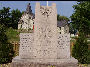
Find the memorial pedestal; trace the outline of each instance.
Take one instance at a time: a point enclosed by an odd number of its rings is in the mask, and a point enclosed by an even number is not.
[[[40,6],[40,3],[36,3],[35,12],[35,21],[34,26],[35,28],[33,33],[20,33],[20,43],[19,56],[15,57],[12,61],[12,67],[77,67],[77,65],[78,61],[75,59],[70,57],[70,34],[59,34],[57,31],[57,13],[56,4],[53,3],[52,6]]]
[[[50,66],[55,67],[77,67],[78,65],[77,66],[78,61],[77,60],[73,58],[67,59],[22,59],[18,57],[20,56],[15,57],[12,61],[12,67],[52,67]]]

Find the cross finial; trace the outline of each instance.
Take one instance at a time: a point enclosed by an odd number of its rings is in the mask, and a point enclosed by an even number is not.
[[[47,7],[48,5],[48,0],[47,2]]]

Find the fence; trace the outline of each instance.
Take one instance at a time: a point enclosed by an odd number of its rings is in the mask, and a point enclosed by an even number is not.
[[[19,54],[19,44],[20,46],[19,42],[10,42],[12,43],[14,47],[13,48],[15,52],[15,56],[18,56]]]
[[[11,67],[11,63],[7,63],[9,64],[0,64],[0,67]]]

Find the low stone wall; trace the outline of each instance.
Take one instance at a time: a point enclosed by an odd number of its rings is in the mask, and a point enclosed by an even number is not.
[[[18,56],[19,54],[19,46],[20,46],[19,42],[13,41],[14,42],[9,42],[13,45],[13,49],[15,52],[15,56]]]
[[[67,64],[63,63],[65,64],[59,64],[55,65],[51,64],[47,64],[37,63],[31,63],[33,62],[29,63],[16,63],[18,62],[14,63],[16,62],[12,63],[12,66],[10,67],[78,67],[78,65],[73,63]],[[55,63],[54,62],[54,64],[55,64]]]

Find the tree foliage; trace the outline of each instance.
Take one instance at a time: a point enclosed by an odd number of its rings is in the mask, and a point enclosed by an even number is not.
[[[20,18],[21,17],[23,12],[19,12],[21,11],[17,9],[15,10],[10,11],[10,8],[8,7],[9,8],[3,7],[4,8],[0,10],[0,24],[4,24],[5,26],[9,28],[10,27],[14,28],[15,29],[19,28],[18,27],[18,22]]]
[[[75,29],[79,31],[79,37],[77,39],[72,51],[72,56],[76,58],[76,60],[77,58],[79,62],[85,64],[83,63],[87,63],[88,49],[87,40],[86,39],[86,35],[90,34],[90,1],[81,1],[76,3],[78,4],[73,6],[74,10],[74,12],[71,17],[71,21],[73,22],[71,22],[73,26],[73,29]]]
[[[81,1],[76,3],[78,4],[73,6],[74,10],[74,12],[71,17],[72,23],[74,28],[78,30],[80,32],[84,32],[85,35],[90,34],[90,1]]]
[[[75,36],[75,34],[77,31],[77,30],[73,28],[73,24],[71,23],[69,23],[69,30],[70,34],[74,34]]]
[[[21,15],[22,17],[22,12],[21,14],[20,10],[16,9],[17,10],[12,10],[11,12],[11,16],[12,22],[11,20],[12,23],[11,24],[12,28],[17,29],[18,27],[18,23],[20,19]]]
[[[77,59],[80,63],[85,64],[86,64],[88,60],[87,61],[88,53],[88,48],[87,41],[84,35],[85,34],[80,33],[78,39],[77,37],[76,42],[74,46],[73,45],[72,56]]]
[[[13,46],[12,44],[8,42],[8,39],[5,33],[6,32],[6,28],[2,25],[0,23],[0,64],[8,63],[11,62],[14,55]]]
[[[8,27],[10,26],[10,21],[11,23],[10,19],[11,21],[10,17],[10,13],[9,12],[10,8],[9,7],[7,8],[3,7],[2,11],[1,9],[0,12],[0,24],[3,24]]]
[[[65,16],[60,16],[58,13],[57,18],[58,21],[65,20],[68,22],[69,20],[70,19]]]

